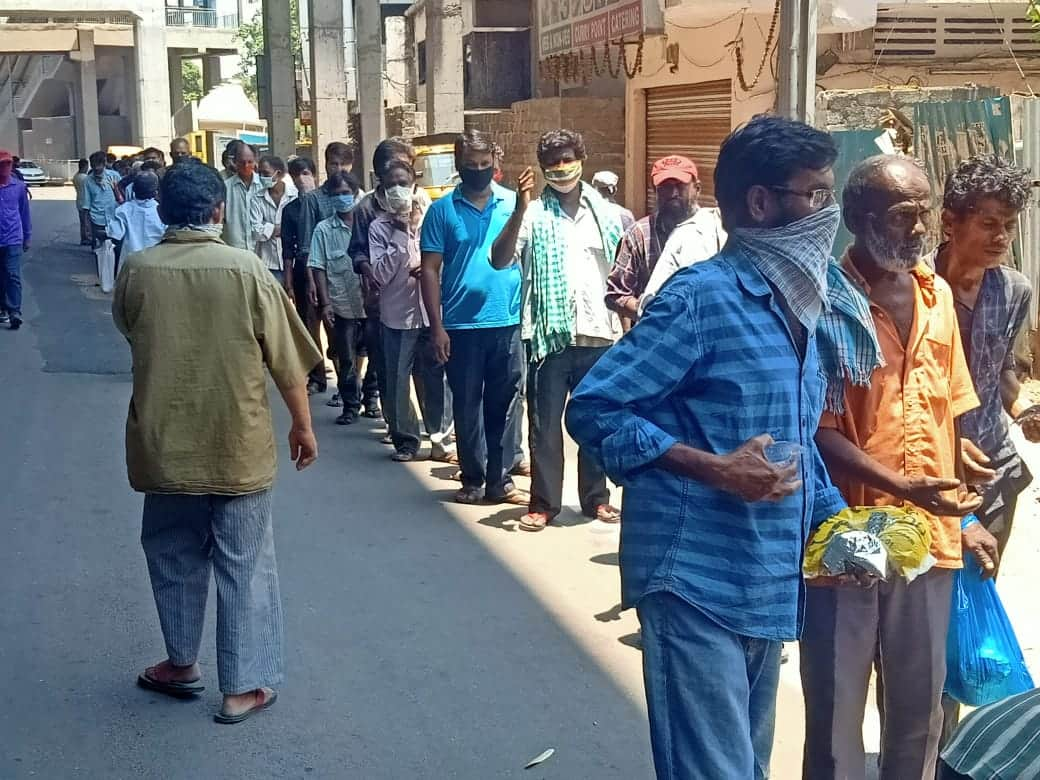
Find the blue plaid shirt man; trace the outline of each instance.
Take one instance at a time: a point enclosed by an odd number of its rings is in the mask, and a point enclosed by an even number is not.
[[[640,323],[599,361],[574,393],[567,414],[568,429],[577,441],[601,463],[609,476],[625,488],[621,534],[622,605],[632,607],[651,592],[667,591],[694,606],[720,626],[742,636],[771,640],[795,639],[800,632],[804,598],[801,563],[809,528],[846,507],[832,484],[813,441],[824,400],[815,335],[809,331],[804,359],[800,362],[783,312],[770,285],[743,252],[729,245],[716,258],[678,272],[649,307]],[[731,494],[655,466],[654,462],[678,442],[716,455],[728,453],[760,433],[802,445],[802,490],[776,503],[748,503]]]

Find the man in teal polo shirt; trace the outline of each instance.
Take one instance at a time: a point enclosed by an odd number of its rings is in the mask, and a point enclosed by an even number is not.
[[[483,501],[527,505],[527,496],[515,488],[509,475],[515,449],[515,427],[507,424],[508,415],[521,389],[523,358],[519,329],[521,277],[519,267],[496,271],[490,264],[490,248],[512,215],[516,204],[516,194],[493,183],[496,147],[484,133],[469,130],[455,141],[456,166],[462,183],[450,194],[434,203],[424,219],[421,236],[421,288],[430,323],[432,344],[438,361],[444,365],[452,392],[457,444],[463,485],[454,498],[458,503],[475,504]]]

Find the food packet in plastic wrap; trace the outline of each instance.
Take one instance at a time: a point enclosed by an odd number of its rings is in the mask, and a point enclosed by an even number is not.
[[[803,571],[806,578],[865,573],[885,579],[894,574],[911,581],[931,568],[936,562],[929,552],[931,544],[931,526],[926,516],[911,507],[883,507],[851,507],[824,522],[814,533],[806,550]]]

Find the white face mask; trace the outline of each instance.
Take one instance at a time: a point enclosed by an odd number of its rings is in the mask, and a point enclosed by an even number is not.
[[[561,183],[551,182],[547,182],[552,189],[561,194],[567,194],[575,190],[580,184],[580,177],[570,182]]]
[[[404,213],[408,213],[412,207],[414,192],[414,188],[401,185],[385,188],[387,200],[387,204],[392,211],[399,214]]]

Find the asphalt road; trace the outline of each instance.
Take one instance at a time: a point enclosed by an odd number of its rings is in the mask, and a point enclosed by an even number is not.
[[[0,662],[0,779],[17,778],[567,778],[649,778],[652,774],[637,651],[619,641],[636,630],[633,617],[617,615],[616,530],[575,518],[538,536],[514,533],[517,511],[456,507],[446,502],[452,487],[442,466],[392,464],[369,421],[345,430],[331,424],[335,412],[317,400],[314,410],[321,451],[319,462],[302,475],[289,468],[287,450],[275,490],[276,534],[286,621],[287,679],[276,707],[240,726],[217,726],[210,717],[218,706],[211,612],[200,658],[208,690],[197,702],[178,702],[135,688],[136,674],[165,655],[138,540],[141,499],[126,484],[122,435],[130,388],[128,348],[111,324],[108,299],[94,284],[93,255],[79,247],[71,189],[36,191],[34,243],[26,264],[26,324],[19,333],[0,330]],[[525,762],[552,746],[556,755],[536,769],[524,771]],[[287,430],[286,415],[278,415],[279,441]]]

